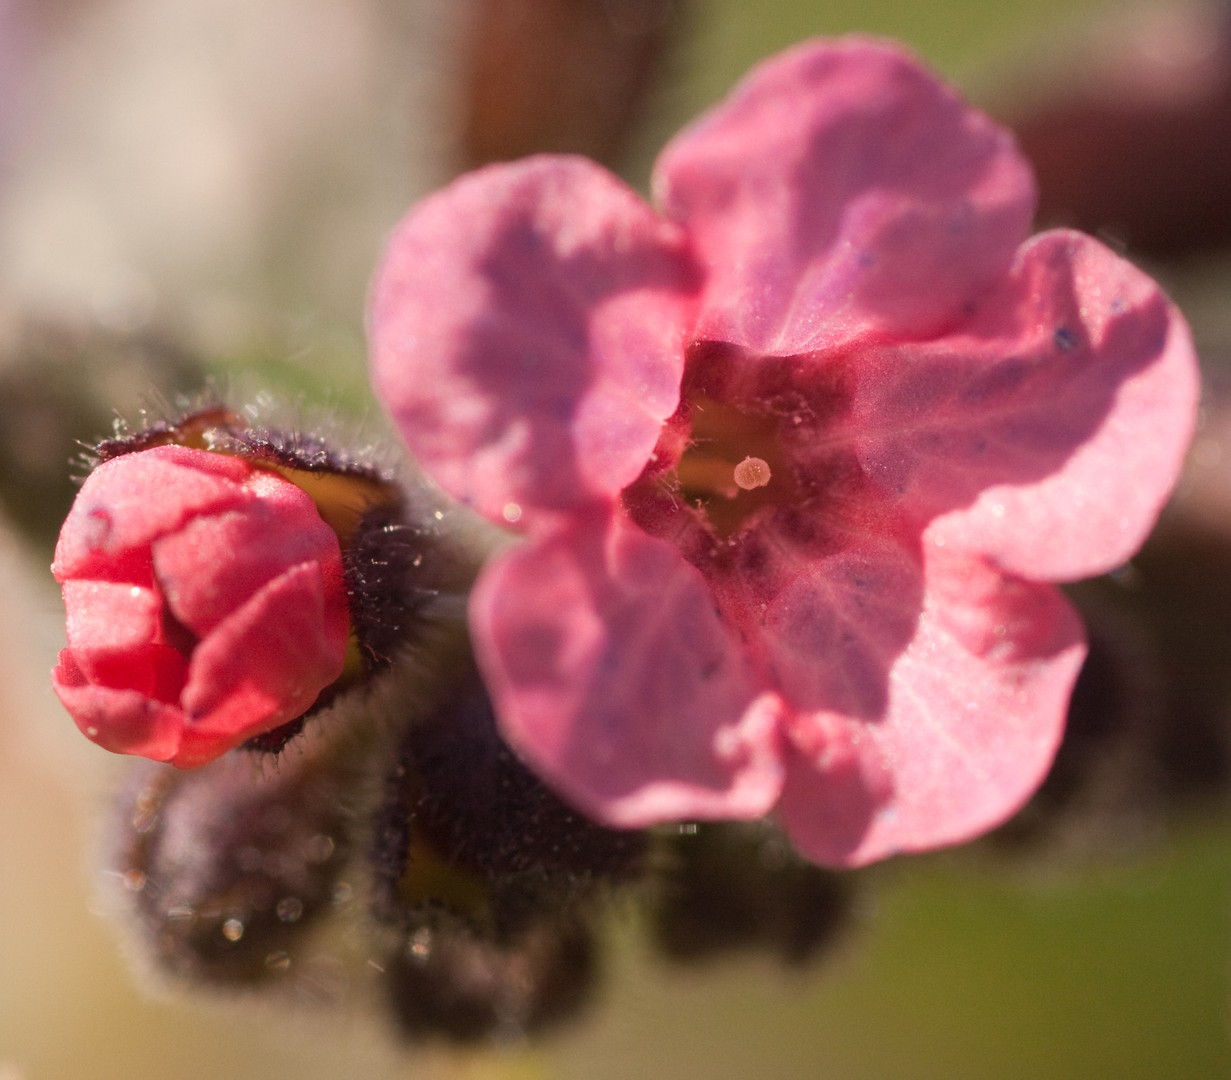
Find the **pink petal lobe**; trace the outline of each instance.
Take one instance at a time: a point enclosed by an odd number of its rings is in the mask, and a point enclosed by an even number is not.
[[[138,647],[159,640],[161,629],[161,599],[155,590],[140,586],[114,582],[69,580],[63,583],[62,590],[67,614],[66,634],[69,647],[76,650],[119,650]]]
[[[231,747],[303,714],[312,706],[322,688],[340,677],[344,661],[345,625],[330,625],[325,616],[327,591],[319,566],[310,562],[293,568],[258,591],[248,602],[230,614],[193,652],[190,674],[180,701],[189,721],[174,763],[186,769],[207,762]]]
[[[1150,279],[1091,239],[1073,232],[1043,233],[1022,248],[1009,280],[959,332],[929,344],[869,351],[856,365],[858,386],[848,421],[856,451],[870,477],[910,513],[933,520],[927,534],[939,542],[988,555],[1006,571],[1038,580],[1072,580],[1101,573],[1121,564],[1140,546],[1177,479],[1194,426],[1199,383],[1186,324]]]
[[[154,575],[174,616],[198,636],[204,636],[264,586],[294,565],[311,562],[327,566],[341,589],[341,555],[336,534],[322,520],[312,499],[301,489],[277,476],[265,476],[258,494],[240,509],[193,519],[176,532],[156,540],[153,546]]]
[[[557,511],[611,498],[638,475],[654,447],[662,423],[676,408],[696,284],[677,229],[659,219],[637,195],[599,167],[577,157],[538,157],[473,173],[419,204],[396,230],[373,287],[368,321],[375,388],[418,460],[449,493],[497,522],[523,511],[522,526],[533,525],[536,510]]]
[[[1006,820],[1037,788],[1049,768],[1062,734],[1069,694],[1085,654],[1081,622],[1057,589],[1001,575],[991,565],[930,547],[926,559],[927,594],[913,639],[894,661],[888,674],[885,711],[875,718],[855,718],[827,712],[799,715],[791,725],[787,777],[779,812],[796,846],[811,859],[832,866],[857,866],[895,854],[964,842]]]
[[[161,642],[150,642],[123,649],[97,648],[72,648],[61,651],[60,664],[71,658],[74,678],[84,678],[106,690],[131,690],[167,704],[176,703],[185,681],[188,667],[186,658],[176,648]]]
[[[185,717],[177,706],[154,699],[139,689],[103,686],[90,681],[77,664],[71,649],[61,651],[58,665],[53,671],[53,690],[84,735],[111,752],[140,755],[157,761],[166,761],[173,757],[179,745]]]
[[[899,655],[914,637],[922,603],[924,585],[920,558],[913,545],[889,535],[852,537],[846,549],[808,561],[767,606],[762,617],[761,637],[776,684],[787,705],[796,712],[825,711],[871,720],[883,714],[887,704],[889,672]]]
[[[61,530],[52,569],[60,583],[71,577],[129,581],[148,585],[149,569],[148,546],[156,537],[174,530],[193,516],[235,506],[243,497],[239,484],[251,474],[251,467],[237,458],[167,444],[102,462],[86,479]]]
[[[754,69],[723,104],[672,140],[657,162],[655,194],[667,217],[684,225],[708,276],[697,335],[765,354],[791,354],[839,347],[858,340],[928,336],[943,329],[1004,270],[1028,229],[1034,205],[1034,182],[1010,135],[964,103],[902,50],[887,43],[855,38],[798,46]]]
[[[765,692],[750,668],[738,640],[720,618],[703,578],[670,546],[624,524],[597,516],[576,521],[566,530],[511,549],[486,568],[472,597],[471,622],[479,657],[504,734],[550,786],[595,820],[617,827],[641,827],[664,821],[694,818],[751,818],[769,811],[782,784],[777,729],[780,711],[776,696]]]

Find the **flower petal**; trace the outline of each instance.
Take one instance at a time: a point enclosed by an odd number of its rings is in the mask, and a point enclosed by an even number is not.
[[[666,216],[682,224],[694,242],[708,278],[697,336],[778,355],[833,348],[867,337],[926,337],[943,329],[1007,267],[1014,250],[1026,235],[1035,202],[1032,174],[1008,133],[968,106],[905,52],[886,43],[857,39],[801,45],[755,68],[723,104],[672,140],[658,161],[654,190]]]
[[[397,229],[374,285],[369,318],[373,376],[378,394],[421,463],[448,492],[493,520],[518,520],[532,526],[537,509],[558,510],[612,497],[639,474],[653,449],[663,421],[676,409],[695,284],[678,232],[611,175],[581,158],[539,157],[474,173],[419,204]]]
[[[300,563],[317,563],[342,592],[341,554],[337,536],[322,519],[311,496],[291,482],[270,474],[255,475],[247,490],[254,496],[239,509],[195,518],[174,533],[154,541],[153,558],[156,580],[174,616],[200,638],[205,636],[269,582]]]
[[[161,640],[161,598],[154,589],[121,582],[68,580],[63,583],[62,590],[67,614],[66,633],[69,648],[76,650],[113,650],[134,649]]]
[[[237,458],[167,444],[105,461],[87,476],[61,531],[52,568],[58,582],[75,576],[150,585],[149,544],[157,537],[172,531],[195,515],[231,508],[244,499],[239,485],[252,473],[249,465]]]
[[[888,675],[898,657],[915,635],[925,586],[919,557],[913,547],[888,535],[855,537],[843,551],[810,559],[767,606],[762,618],[761,637],[777,686],[789,708],[796,712],[826,711],[873,721],[886,711],[889,690]]]
[[[187,659],[173,646],[160,642],[150,642],[122,649],[106,648],[69,648],[61,652],[59,665],[72,674],[65,685],[75,685],[78,679],[85,679],[105,690],[130,690],[166,704],[176,704],[185,683],[188,669]]]
[[[789,728],[793,749],[779,812],[796,846],[808,857],[828,865],[853,867],[900,852],[923,850],[967,840],[1006,820],[1033,793],[1049,768],[1062,734],[1069,694],[1085,654],[1081,622],[1057,589],[1001,575],[989,565],[932,547],[926,557],[927,594],[914,638],[888,670],[887,705],[882,716],[856,719],[827,712],[799,716]]]
[[[485,569],[471,601],[471,621],[479,657],[505,735],[545,781],[584,812],[607,826],[638,827],[681,818],[748,818],[763,815],[775,803],[780,786],[777,696],[763,693],[737,639],[719,617],[704,579],[668,544],[598,515],[573,522],[571,528],[508,551]]]
[[[101,685],[79,667],[73,649],[61,650],[58,664],[52,675],[53,689],[83,734],[110,752],[139,755],[158,761],[168,761],[178,749],[185,716],[178,707],[150,696],[148,688],[134,689]],[[151,672],[176,663],[177,657],[166,647],[152,646],[150,652],[160,654],[146,668]],[[140,659],[129,655],[126,662],[130,679]],[[184,666],[182,658],[177,659],[181,672]]]
[[[344,660],[346,619],[330,621],[327,614],[328,589],[318,564],[307,563],[294,567],[258,591],[246,604],[229,614],[193,652],[188,682],[180,698],[188,720],[174,764],[187,768],[206,763],[233,746],[302,715],[311,707],[322,689],[341,676]]]
[[[925,345],[871,351],[856,364],[858,388],[847,420],[858,455],[872,479],[921,519],[939,515],[927,531],[935,540],[991,556],[1004,570],[1037,580],[1072,580],[1107,571],[1122,563],[1140,546],[1177,479],[1193,429],[1198,391],[1196,361],[1185,323],[1150,279],[1091,239],[1075,233],[1053,231],[1024,245],[1011,278],[959,333]]]

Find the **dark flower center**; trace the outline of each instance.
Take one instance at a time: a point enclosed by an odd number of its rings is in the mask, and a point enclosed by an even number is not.
[[[690,423],[689,441],[667,483],[673,483],[684,501],[698,510],[718,537],[730,537],[748,526],[763,508],[775,506],[794,497],[795,483],[778,437],[779,421],[775,416],[744,411],[732,404],[699,395],[684,400],[682,407]]]
[[[750,365],[731,347],[702,342],[690,351],[677,411],[664,426],[659,442],[642,476],[624,492],[623,504],[634,520],[649,533],[676,541],[687,553],[698,542],[732,541],[784,506],[798,506],[805,499],[790,444],[801,422],[800,393],[793,385],[790,360]]]

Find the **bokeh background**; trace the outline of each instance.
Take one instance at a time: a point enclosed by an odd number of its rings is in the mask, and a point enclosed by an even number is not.
[[[607,0],[610,18],[636,17],[641,45],[617,56],[570,21],[568,0],[536,25],[535,0],[504,0],[503,13],[523,8],[521,30],[482,0],[0,0],[0,478],[6,499],[0,537],[0,1080],[431,1078],[894,1079],[1231,1077],[1231,827],[1223,768],[1231,705],[1219,676],[1231,638],[1226,567],[1231,567],[1231,510],[1218,389],[1231,344],[1231,261],[1212,191],[1231,191],[1218,157],[1231,132],[1221,12],[1185,4],[860,0],[653,0],[649,6]],[[1045,211],[1086,221],[1161,277],[1190,314],[1212,387],[1192,471],[1150,566],[1170,568],[1132,617],[1160,636],[1145,652],[1185,654],[1159,671],[1182,682],[1145,721],[1164,734],[1144,741],[1168,760],[1112,779],[1041,836],[895,863],[860,874],[848,926],[817,962],[791,971],[755,952],[699,966],[669,966],[650,950],[634,907],[611,922],[604,989],[584,1019],[538,1044],[470,1055],[398,1043],[372,1008],[361,975],[293,1008],[252,997],[195,996],[159,987],[131,960],[122,927],[99,898],[98,837],[121,765],[80,738],[50,692],[47,676],[62,634],[47,537],[75,439],[105,434],[113,410],[132,416],[150,387],[172,394],[208,372],[373,419],[365,388],[362,322],[365,283],[389,228],[412,202],[470,162],[544,146],[582,144],[643,186],[655,149],[676,126],[719,97],[751,62],[806,36],[854,31],[902,38],[996,114],[1018,121],[1044,172]],[[598,88],[536,98],[535,80],[582,78],[551,66],[584,51]],[[1081,104],[1102,79],[1123,115]],[[1093,740],[1089,768],[1126,751]],[[1195,520],[1203,559],[1184,556]]]

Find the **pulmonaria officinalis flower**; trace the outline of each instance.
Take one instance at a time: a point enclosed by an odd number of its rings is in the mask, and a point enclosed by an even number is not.
[[[634,828],[674,819],[779,817],[798,848],[814,860],[842,866],[965,840],[1006,819],[1039,784],[1054,754],[1084,644],[1081,623],[1054,585],[1111,570],[1137,550],[1174,482],[1193,426],[1198,377],[1184,321],[1149,278],[1087,236],[1060,230],[1027,239],[1035,195],[1030,169],[1009,136],[892,44],[852,39],[804,44],[758,67],[721,106],[673,139],[655,166],[655,210],[611,175],[579,157],[545,156],[474,172],[418,205],[396,231],[374,287],[370,318],[375,386],[420,462],[447,492],[522,537],[487,564],[470,600],[471,629],[504,735],[551,786],[603,824]]]
[[[67,645],[53,674],[53,688],[82,731],[105,748],[192,768],[301,717],[345,671],[350,624],[341,542],[308,492],[265,462],[169,442],[124,452],[101,462],[86,480],[64,524],[55,553],[53,573],[62,586],[67,612]]]

